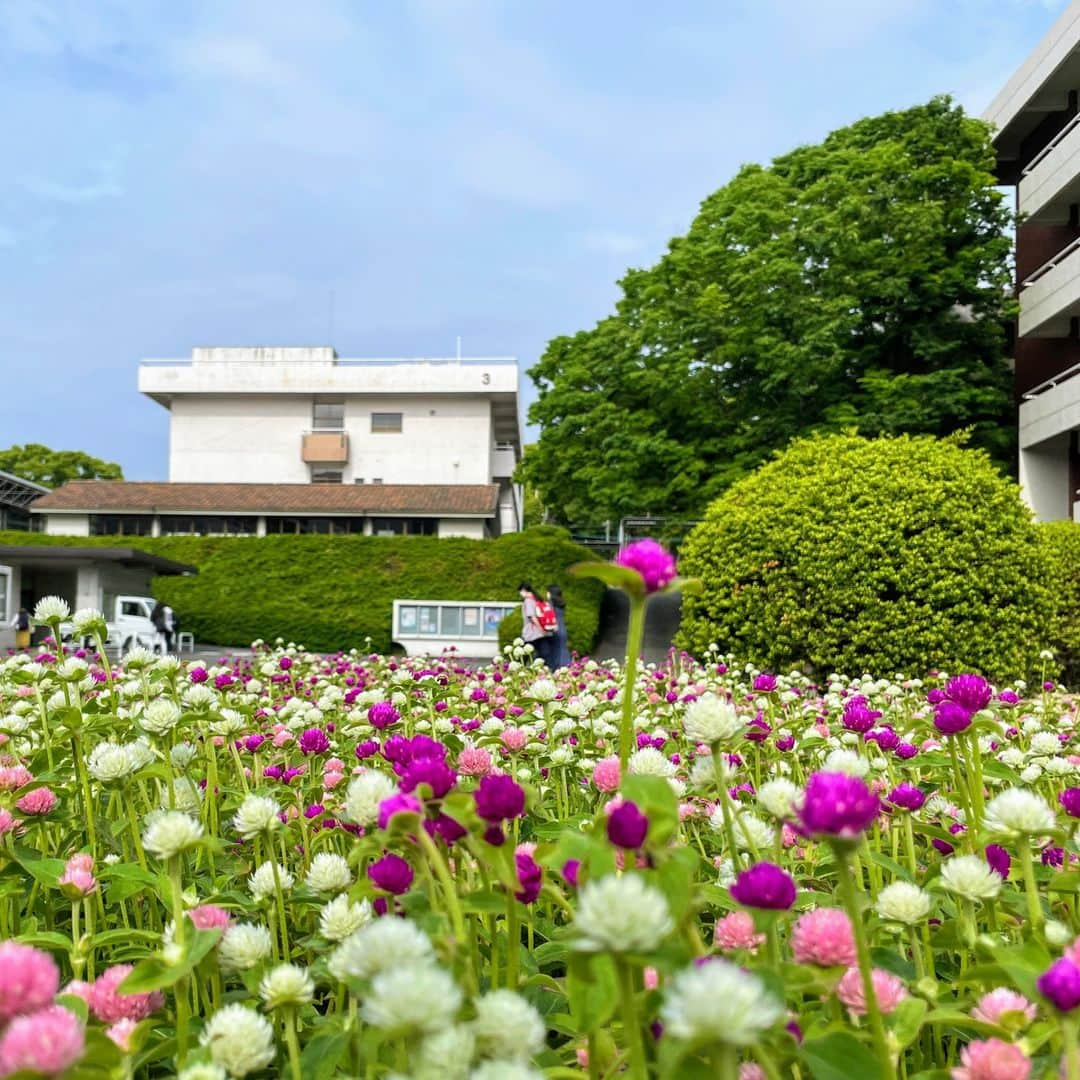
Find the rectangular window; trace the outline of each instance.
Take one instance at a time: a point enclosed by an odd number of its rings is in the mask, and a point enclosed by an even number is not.
[[[385,536],[410,535],[435,535],[437,528],[437,519],[421,518],[387,518],[372,518],[372,530],[374,535]]]
[[[481,632],[481,616],[479,607],[466,607],[462,609],[462,634],[466,636],[479,636]]]
[[[419,633],[434,635],[438,634],[438,608],[435,606],[421,606],[419,609]]]
[[[446,606],[441,608],[441,635],[459,637],[461,630],[461,608]]]
[[[317,431],[339,431],[344,429],[344,399],[332,398],[315,398],[313,405],[312,430]]]
[[[400,433],[402,429],[402,412],[372,412],[371,417],[371,433]]]
[[[313,468],[311,472],[311,482],[317,484],[338,484],[342,483],[343,474],[341,470],[317,468]]]
[[[257,530],[257,517],[232,517],[212,515],[160,515],[161,535],[185,535],[208,536],[237,535],[254,535]]]
[[[90,536],[150,536],[152,532],[152,515],[114,515],[92,514],[88,516]]]

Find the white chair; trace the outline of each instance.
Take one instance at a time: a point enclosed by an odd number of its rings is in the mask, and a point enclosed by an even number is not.
[[[185,648],[190,652],[194,652],[195,643],[194,634],[189,631],[179,631],[177,634],[177,652],[182,652]]]

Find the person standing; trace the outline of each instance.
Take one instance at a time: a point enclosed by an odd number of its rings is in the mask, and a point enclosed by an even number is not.
[[[532,644],[536,656],[543,660],[547,666],[551,667],[550,649],[549,644],[552,639],[540,623],[538,616],[537,597],[530,583],[521,583],[518,589],[522,602],[522,638],[526,644]]]
[[[558,622],[556,631],[550,638],[551,660],[548,665],[553,671],[568,666],[570,662],[570,656],[568,646],[568,637],[565,616],[565,600],[561,587],[556,584],[550,584],[547,588],[547,597],[548,601],[555,611]]]
[[[29,649],[31,640],[31,614],[25,607],[20,607],[11,620],[10,625],[15,631],[15,645],[18,650]]]
[[[162,618],[165,641],[166,652],[171,653],[173,650],[174,638],[178,623],[178,621],[172,608],[167,604],[164,606]]]
[[[150,618],[156,632],[152,652],[165,654],[167,650],[167,641],[165,631],[165,605],[158,600],[152,611]]]

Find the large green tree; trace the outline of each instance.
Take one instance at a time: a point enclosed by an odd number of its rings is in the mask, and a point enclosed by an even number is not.
[[[54,487],[71,480],[98,479],[119,480],[124,479],[120,465],[102,460],[80,451],[54,450],[42,444],[29,443],[22,445],[14,445],[0,452],[0,471],[4,471],[47,486]]]
[[[798,435],[855,429],[866,435],[909,433],[943,435],[964,427],[1001,467],[1011,467],[1016,431],[1004,327],[1012,316],[1009,211],[995,184],[989,128],[942,96],[924,105],[863,120],[762,166],[749,165],[705,201],[686,235],[674,239],[656,266],[627,272],[615,313],[587,331],[554,339],[530,373],[540,395],[528,414],[542,434],[521,467],[522,477],[560,520],[584,522],[636,513],[699,514],[712,498]]]

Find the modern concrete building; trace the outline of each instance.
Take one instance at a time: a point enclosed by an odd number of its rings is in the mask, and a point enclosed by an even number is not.
[[[1020,307],[1015,346],[1015,383],[1019,402],[1019,474],[1025,497],[1040,520],[1080,518],[1080,359],[1080,74],[1080,0],[1073,0],[983,115],[993,125],[1001,184],[1015,186],[1019,223],[1016,235],[1016,277]]]
[[[0,471],[0,531],[7,530],[28,531],[33,526],[30,508],[36,499],[49,492],[49,488],[6,472]]]
[[[169,484],[87,482],[67,485],[34,504],[48,531],[88,535],[157,535],[163,533],[349,532],[492,536],[522,528],[522,496],[511,477],[521,456],[517,363],[512,359],[355,360],[339,358],[332,348],[196,348],[187,360],[147,360],[139,368],[139,390],[169,410]]]

